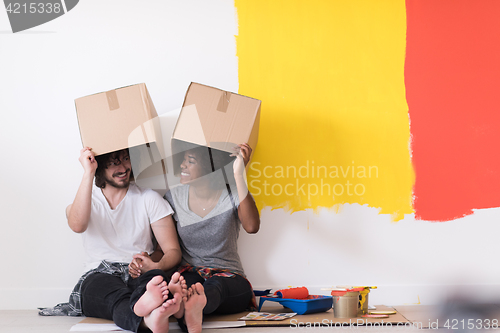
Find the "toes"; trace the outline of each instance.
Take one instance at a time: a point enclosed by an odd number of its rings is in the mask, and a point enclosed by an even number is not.
[[[201,283],[200,284],[199,282],[194,285],[194,292],[196,292],[196,294],[201,295],[199,294],[203,294],[204,290],[204,289]]]
[[[163,280],[163,277],[160,275],[153,277],[150,282],[157,285],[161,284]]]
[[[181,276],[179,272],[175,272],[172,276],[170,282],[170,283],[174,283],[174,284],[178,282]]]

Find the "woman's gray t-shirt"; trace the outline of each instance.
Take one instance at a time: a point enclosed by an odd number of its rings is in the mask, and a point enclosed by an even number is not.
[[[245,276],[243,270],[238,253],[237,244],[241,223],[237,216],[237,208],[239,203],[236,191],[231,191],[230,197],[227,190],[223,190],[217,203],[210,213],[202,218],[190,210],[188,205],[189,193],[189,185],[182,185],[171,189],[171,190],[165,194],[165,198],[170,204],[175,212],[173,216],[176,222],[182,253],[182,264],[186,264],[194,266],[202,266],[214,268],[223,268],[239,274]]]

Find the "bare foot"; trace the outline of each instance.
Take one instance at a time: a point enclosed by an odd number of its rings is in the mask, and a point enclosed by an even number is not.
[[[176,294],[178,295],[174,295],[174,298],[166,301],[158,307],[153,310],[150,314],[144,317],[144,324],[154,333],[167,333],[169,330],[169,318],[172,314],[177,312],[182,301],[180,294]]]
[[[181,298],[187,297],[187,285],[185,280],[184,277],[177,272],[175,272],[172,276],[170,281],[168,285],[169,292],[174,295],[178,293],[179,294],[181,295]],[[182,318],[184,314],[184,305],[182,301],[178,312],[173,315],[177,318]]]
[[[147,283],[146,287],[146,291],[136,303],[134,306],[134,312],[138,317],[143,317],[151,313],[155,309],[159,307],[168,297],[168,289],[166,281],[164,281],[162,276],[159,275],[154,277]]]
[[[184,302],[185,314],[184,313],[187,328],[189,333],[199,333],[202,331],[203,311],[207,301],[204,293],[204,289],[202,284],[198,282],[190,287],[188,290],[188,295],[183,298]]]

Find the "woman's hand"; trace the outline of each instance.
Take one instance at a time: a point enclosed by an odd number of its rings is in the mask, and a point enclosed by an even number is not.
[[[249,161],[252,152],[252,148],[246,143],[242,143],[244,144],[239,144],[237,148],[235,148],[236,152],[231,155],[232,156],[236,156],[236,159],[233,165],[233,169],[235,176],[242,176],[244,173],[245,168]]]
[[[260,220],[259,213],[254,200],[252,196],[249,194],[244,175],[245,168],[249,161],[252,151],[251,147],[247,143],[241,144],[235,149],[240,151],[231,155],[237,157],[233,165],[234,174],[236,183],[237,191],[240,202],[238,209],[238,216],[245,231],[251,234],[258,232],[260,225]]]

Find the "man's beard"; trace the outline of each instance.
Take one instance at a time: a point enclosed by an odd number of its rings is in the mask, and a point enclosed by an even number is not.
[[[124,182],[120,183],[115,182],[114,179],[106,177],[105,178],[106,184],[116,188],[128,188],[130,184],[130,169],[127,169],[126,171],[128,175],[128,179]],[[118,174],[120,173],[116,173],[112,175],[114,176],[113,177]]]

